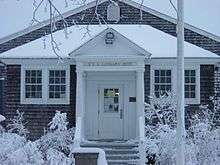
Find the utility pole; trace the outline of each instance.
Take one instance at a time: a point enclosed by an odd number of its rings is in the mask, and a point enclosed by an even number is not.
[[[179,165],[185,165],[185,118],[185,114],[184,109],[185,111],[184,104],[184,64],[184,0],[177,0],[177,11],[178,9],[177,16],[177,92],[178,90],[177,99],[177,143],[176,164]]]

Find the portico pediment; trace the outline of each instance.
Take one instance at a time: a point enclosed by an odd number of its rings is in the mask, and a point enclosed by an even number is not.
[[[105,60],[109,59],[110,61],[112,58],[117,59],[117,58],[122,59],[120,58],[127,59],[138,59],[149,58],[151,54],[147,51],[130,40],[112,28],[108,28],[103,31],[82,45],[70,53],[70,57],[84,59],[94,59],[92,58]]]

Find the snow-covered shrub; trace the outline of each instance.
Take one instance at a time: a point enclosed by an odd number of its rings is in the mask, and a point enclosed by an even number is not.
[[[216,165],[219,163],[220,159],[220,154],[219,156],[220,150],[220,130],[218,126],[214,126],[214,125],[211,120],[212,118],[212,113],[209,112],[207,115],[208,108],[207,111],[204,112],[205,114],[201,116],[195,115],[191,123],[191,126],[188,131],[189,133],[190,138],[196,146],[197,155],[197,159],[198,163],[202,165],[205,164],[209,164]]]
[[[46,133],[45,135],[44,135],[38,140],[37,141],[39,148],[45,155],[49,149],[55,149],[58,151],[64,152],[64,153],[68,154],[70,149],[69,150],[69,146],[73,143],[74,133],[74,128],[68,129],[67,128],[67,124],[68,124],[66,116],[66,113],[60,113],[58,110],[50,123],[49,124],[49,129]]]
[[[0,134],[5,132],[5,130],[1,124],[1,122],[5,120],[5,117],[1,115],[0,116]]]
[[[8,153],[7,160],[2,164],[9,165],[43,165],[44,163],[43,157],[41,153],[37,147],[37,145],[33,142],[28,142],[26,145],[20,148],[9,154]]]
[[[18,135],[26,137],[29,132],[25,127],[24,117],[23,118],[24,112],[20,112],[18,109],[16,112],[17,114],[12,120],[10,124],[8,124],[8,130],[9,128],[8,132],[13,133],[17,133]]]
[[[72,165],[73,163],[73,159],[68,157],[63,153],[59,151],[58,151],[55,149],[49,149],[47,152],[46,158],[47,160],[47,164],[50,165]]]
[[[49,124],[49,128],[52,132],[53,130],[58,132],[61,131],[66,131],[67,129],[68,122],[67,121],[67,114],[65,113],[60,113],[60,111],[56,111],[56,113],[52,120]]]
[[[2,115],[0,115],[0,122],[4,121],[5,119],[6,118]]]
[[[12,133],[3,133],[1,134],[0,135],[0,162],[2,162],[6,160],[7,159],[7,155],[8,155],[17,150],[25,145],[26,141],[25,137],[22,137],[16,134]]]
[[[150,104],[145,103],[145,114],[146,122],[151,125],[155,125],[160,124],[174,126],[176,125],[176,99],[175,101],[176,96],[171,92],[167,92],[164,94],[159,96],[159,98],[157,98],[154,94],[150,99]]]

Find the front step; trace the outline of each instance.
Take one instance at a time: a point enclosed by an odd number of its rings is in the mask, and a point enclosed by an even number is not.
[[[104,150],[105,152],[107,161],[109,165],[138,165],[139,163],[139,157],[138,144],[134,142],[118,141],[107,142],[99,141],[87,141],[81,143],[81,147],[89,147],[100,148]]]

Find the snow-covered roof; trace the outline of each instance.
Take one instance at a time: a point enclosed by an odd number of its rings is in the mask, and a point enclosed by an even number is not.
[[[147,25],[110,25],[108,27],[105,25],[90,25],[90,35],[85,35],[87,31],[85,28],[85,26],[71,27],[69,29],[71,33],[66,40],[65,36],[62,30],[54,33],[55,38],[58,43],[60,43],[60,50],[59,54],[64,58],[69,58],[69,53],[73,51],[84,43],[104,30],[109,27],[111,27],[136,44],[152,54],[151,58],[157,58],[176,57],[176,38],[170,35],[151,27]],[[33,41],[0,54],[0,58],[57,58],[51,48],[49,35],[48,37],[41,38]],[[219,56],[209,51],[203,49],[192,44],[185,42],[185,57],[202,58],[220,58]],[[46,48],[44,49],[45,44]]]
[[[0,7],[0,15],[4,15],[4,17],[0,17],[1,26],[0,37],[0,43],[3,43],[17,37],[25,34],[29,32],[37,29],[49,23],[49,13],[44,13],[44,7],[41,7],[36,14],[37,17],[42,23],[29,27],[33,14],[33,8],[32,1],[26,0],[22,1],[14,2],[6,1],[2,1]],[[195,32],[213,39],[220,42],[220,31],[218,27],[220,26],[220,20],[219,18],[220,12],[219,8],[220,2],[219,0],[212,0],[211,4],[209,0],[204,0],[198,3],[197,1],[185,0],[185,27]],[[169,0],[165,1],[157,0],[119,0],[121,1],[141,9],[171,22],[176,22],[176,13],[172,6],[169,2]],[[96,4],[96,0],[78,0],[74,1],[68,0],[73,3],[70,3],[66,8],[64,1],[53,1],[57,7],[65,17],[86,9]],[[98,3],[104,2],[109,0],[99,0]],[[12,11],[16,11],[16,16]],[[85,2],[84,6],[81,2]]]

